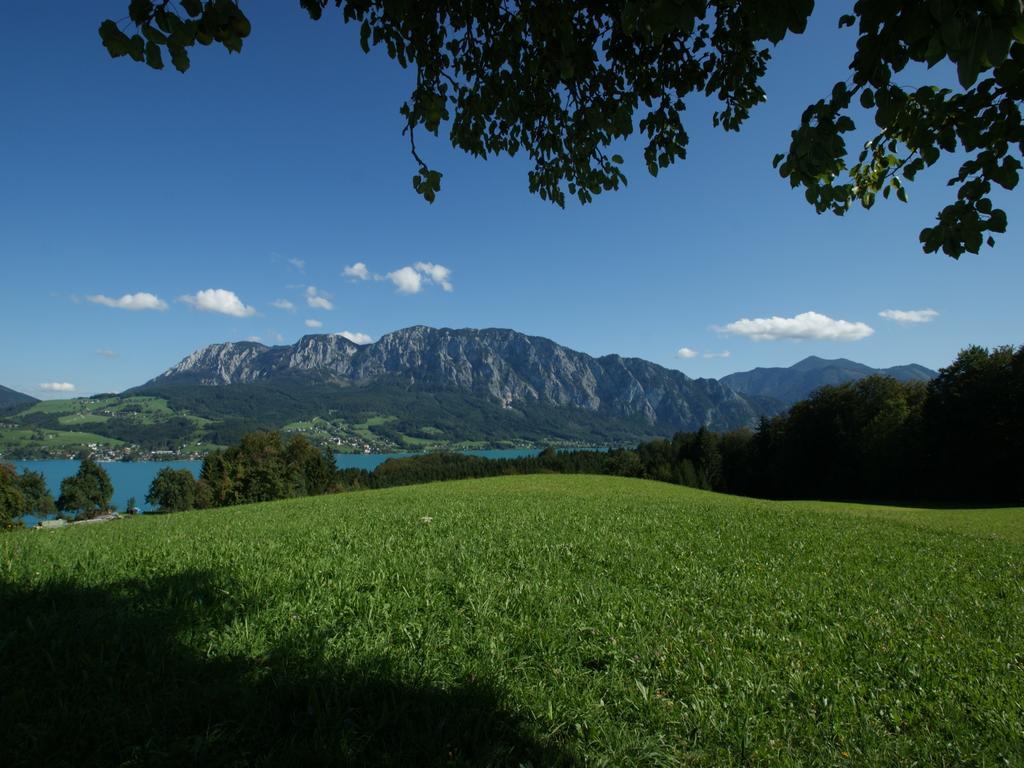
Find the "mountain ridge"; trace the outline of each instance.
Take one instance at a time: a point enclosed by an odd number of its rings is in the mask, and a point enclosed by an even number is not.
[[[613,354],[594,356],[565,347],[546,337],[530,335],[506,328],[438,328],[416,325],[387,333],[375,342],[359,344],[339,334],[306,334],[290,345],[270,345],[249,341],[217,343],[201,348],[132,392],[186,385],[204,387],[249,384],[332,385],[342,388],[386,382],[389,386],[427,391],[459,391],[509,410],[538,406],[577,409],[629,420],[637,419],[660,433],[705,427],[722,430],[753,426],[761,416],[776,414],[824,385],[836,385],[878,374],[906,381],[928,381],[936,372],[916,364],[876,368],[844,358],[829,359],[811,355],[788,367],[761,367],[728,375],[720,379],[696,378],[643,359]]]
[[[144,384],[124,392],[35,405],[27,402],[5,411],[6,431],[0,430],[0,452],[24,458],[73,455],[77,451],[102,445],[110,457],[192,455],[237,442],[248,431],[272,429],[302,434],[321,445],[354,452],[418,451],[442,448],[627,445],[705,426],[717,432],[756,425],[759,419],[785,410],[795,384],[808,392],[824,383],[839,384],[878,372],[905,378],[929,378],[935,373],[917,365],[877,369],[849,360],[809,357],[788,368],[762,368],[717,379],[698,379],[640,358],[609,354],[596,357],[564,347],[551,340],[506,329],[457,329],[414,326],[387,334],[376,342],[360,345],[338,334],[307,334],[293,344],[270,346],[253,341],[223,342],[198,349]]]
[[[734,390],[747,396],[772,398],[787,407],[807,397],[822,386],[842,384],[875,375],[889,376],[901,381],[927,381],[937,376],[937,372],[917,364],[902,365],[885,368],[875,368],[844,358],[828,359],[815,356],[809,356],[788,367],[758,367],[748,371],[737,372],[723,377],[719,380]]]
[[[639,358],[628,358],[613,354],[596,357],[564,347],[547,338],[501,328],[471,329],[434,328],[419,325],[390,332],[375,342],[359,345],[338,334],[309,334],[290,345],[267,346],[257,342],[231,342],[209,345],[188,355],[178,363],[132,392],[179,384],[209,386],[272,383],[285,376],[306,378],[309,382],[354,386],[383,380],[427,390],[455,390],[491,398],[504,409],[534,405],[574,408],[626,418],[637,418],[665,430],[708,428],[721,430],[753,425],[764,410],[715,379],[693,379],[683,373]]]

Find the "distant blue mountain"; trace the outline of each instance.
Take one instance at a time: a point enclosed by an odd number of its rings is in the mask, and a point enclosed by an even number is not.
[[[719,381],[735,391],[750,397],[770,398],[787,407],[807,397],[822,386],[841,384],[862,379],[872,375],[885,375],[901,381],[928,381],[938,375],[936,371],[914,364],[878,369],[843,358],[828,360],[813,355],[789,367],[758,368],[725,376]]]

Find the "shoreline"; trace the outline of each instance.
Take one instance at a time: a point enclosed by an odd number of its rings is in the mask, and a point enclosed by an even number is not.
[[[417,449],[374,450],[361,452],[347,451],[332,451],[334,456],[386,456],[393,457],[418,456],[441,452],[461,452],[468,453],[496,451],[541,451],[549,447],[554,448],[559,451],[606,451],[625,446],[608,445],[580,445],[565,443],[547,443],[511,446],[505,445],[492,445],[484,447],[467,447],[456,445],[440,445]],[[211,452],[167,455],[144,454],[137,457],[124,458],[96,453],[91,454],[98,463],[111,464],[124,464],[160,462],[203,461]],[[24,457],[0,455],[0,463],[43,461],[75,461],[83,453],[88,452],[87,448],[80,451],[55,455]]]

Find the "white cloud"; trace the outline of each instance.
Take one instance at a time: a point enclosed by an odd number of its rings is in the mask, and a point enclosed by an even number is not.
[[[424,275],[432,282],[442,287],[445,292],[449,292],[453,291],[453,286],[449,279],[451,275],[451,269],[438,264],[423,262],[416,262],[415,269]]]
[[[305,327],[312,329],[317,329],[322,328],[323,324],[321,321],[314,319],[309,319],[305,320]]]
[[[422,290],[422,275],[412,267],[406,266],[385,275],[396,287],[399,293],[415,294]]]
[[[193,306],[202,311],[213,312],[238,317],[247,317],[256,314],[256,310],[252,307],[245,305],[233,291],[222,289],[206,289],[198,291],[195,295],[182,296],[180,300]]]
[[[364,280],[368,280],[371,276],[365,263],[361,262],[356,262],[355,264],[349,265],[344,267],[342,275],[351,279]]]
[[[811,311],[788,318],[775,316],[768,318],[742,319],[714,329],[721,332],[745,336],[756,341],[787,339],[807,339],[837,341],[854,341],[863,339],[873,334],[874,330],[865,323],[834,319],[819,313]]]
[[[118,357],[118,353],[112,350],[106,349],[97,349],[96,352],[97,355],[110,359]]]
[[[879,316],[901,323],[907,324],[916,323],[925,323],[930,322],[940,315],[938,311],[930,309],[912,310],[900,310],[890,309],[879,312]]]
[[[732,355],[730,351],[726,350],[727,351],[715,352],[705,352],[703,355],[704,358],[728,358]]]
[[[422,292],[425,282],[438,285],[446,292],[454,291],[454,286],[450,280],[451,270],[443,265],[426,262],[418,262],[412,266],[405,266],[386,274],[385,278],[391,281],[396,287],[400,293],[412,294]]]
[[[353,280],[363,281],[368,280],[387,280],[393,283],[399,293],[412,294],[421,292],[427,284],[438,285],[444,292],[452,292],[454,288],[451,278],[452,271],[443,265],[426,262],[417,262],[413,265],[401,267],[384,275],[375,274],[370,272],[365,263],[357,262],[344,267],[342,275]]]
[[[156,310],[163,311],[168,308],[167,303],[152,293],[144,292],[140,292],[132,294],[125,294],[118,298],[113,298],[103,295],[91,295],[86,297],[88,301],[110,307],[129,310]]]
[[[277,299],[271,302],[271,306],[278,309],[289,311],[294,311],[295,308],[293,303],[286,299]]]
[[[297,258],[289,258],[287,262],[300,272],[304,273],[305,269],[305,261],[301,259]]]
[[[691,359],[698,356],[698,352],[688,347],[685,346],[678,349],[676,353],[676,357],[682,359]]]
[[[308,286],[306,290],[306,300],[309,307],[316,309],[329,310],[333,310],[333,305],[329,300],[327,294],[320,293],[315,286]]]
[[[262,340],[260,336],[256,335],[252,335],[248,337],[247,336],[247,341],[252,342],[260,343]]]
[[[353,332],[345,330],[335,334],[345,338],[357,344],[368,344],[373,342],[373,338],[367,334],[359,332]]]
[[[73,392],[75,389],[75,385],[69,382],[49,382],[38,385],[40,389],[45,391],[62,392]]]

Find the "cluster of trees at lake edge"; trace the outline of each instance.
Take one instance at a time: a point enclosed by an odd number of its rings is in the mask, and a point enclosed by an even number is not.
[[[41,473],[28,470],[18,474],[12,465],[0,462],[0,528],[11,527],[18,516],[25,515],[44,517],[59,512],[66,518],[86,519],[110,510],[113,486],[107,473],[92,457],[86,456],[81,459],[77,473],[62,480],[59,497],[54,500]]]
[[[178,511],[191,508],[207,508],[324,494],[345,490],[344,474],[336,468],[333,454],[327,449],[319,450],[301,435],[296,435],[285,441],[279,432],[252,432],[243,436],[238,445],[206,455],[198,481],[188,470],[162,469],[153,480],[145,501],[163,511]]]

